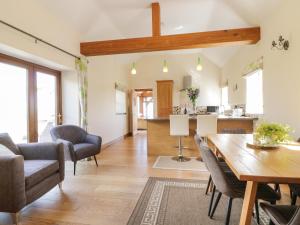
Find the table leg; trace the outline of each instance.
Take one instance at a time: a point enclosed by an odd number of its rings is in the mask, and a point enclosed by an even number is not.
[[[244,198],[243,203],[242,211],[240,221],[240,225],[250,225],[251,223],[252,215],[256,197],[257,187],[258,183],[253,181],[248,181],[247,184]]]

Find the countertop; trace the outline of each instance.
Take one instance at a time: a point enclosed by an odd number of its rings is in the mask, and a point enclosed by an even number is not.
[[[218,115],[218,120],[255,120],[259,119],[257,117],[253,117],[241,116],[242,117],[230,116]],[[164,121],[169,120],[169,117],[154,117],[152,118],[147,118],[147,120],[152,121]],[[192,120],[196,120],[197,118],[197,116],[190,116],[189,119]]]

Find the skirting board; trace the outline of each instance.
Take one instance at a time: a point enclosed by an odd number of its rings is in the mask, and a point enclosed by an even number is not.
[[[109,142],[102,145],[102,149],[108,148],[110,146],[116,143],[121,141],[130,136],[132,136],[132,134],[130,133],[128,133],[124,135]]]

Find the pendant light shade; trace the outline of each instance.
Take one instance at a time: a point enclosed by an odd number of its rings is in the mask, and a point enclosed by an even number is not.
[[[198,57],[197,68],[196,66],[197,71],[202,71],[203,67],[201,63],[201,59],[202,58]]]
[[[135,63],[132,64],[131,73],[132,75],[136,75],[137,73],[136,67]]]
[[[163,72],[166,73],[168,72],[168,69],[167,62],[168,61],[164,60],[163,67]]]

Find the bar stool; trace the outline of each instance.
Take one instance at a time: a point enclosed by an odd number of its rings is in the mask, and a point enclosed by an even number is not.
[[[203,139],[203,141],[207,143],[207,136],[210,134],[216,134],[217,132],[217,115],[197,115],[197,135]]]
[[[184,157],[183,154],[182,137],[185,136],[189,136],[189,120],[188,115],[170,115],[170,135],[178,137],[179,141],[178,150],[178,156],[171,158],[179,162],[185,162],[190,160],[190,158]]]

